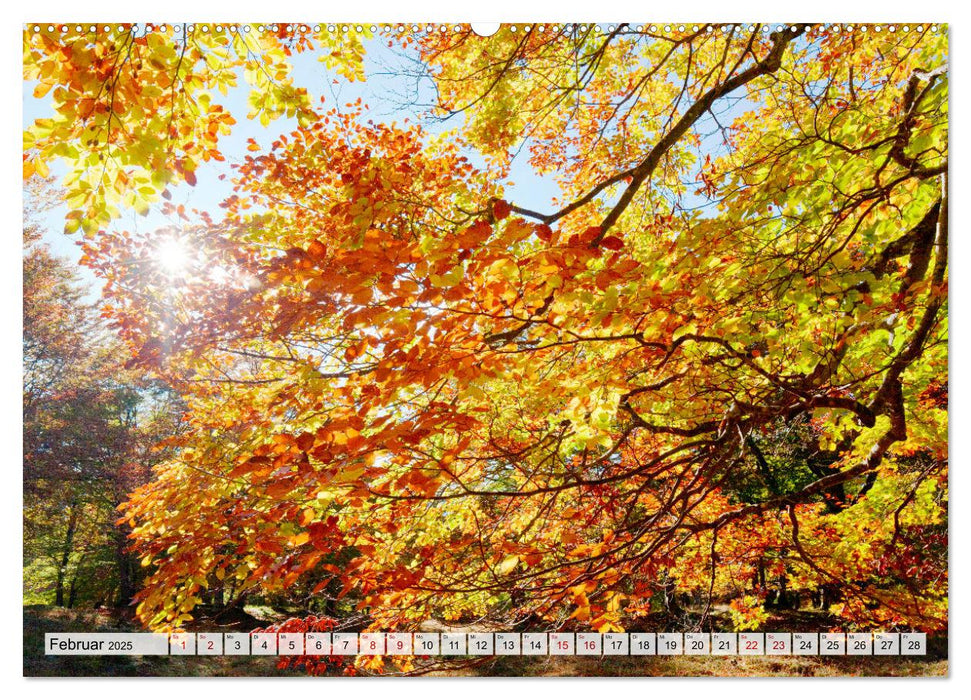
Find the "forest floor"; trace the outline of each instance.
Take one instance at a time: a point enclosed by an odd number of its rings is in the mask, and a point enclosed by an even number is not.
[[[426,675],[434,677],[526,677],[722,677],[901,676],[944,677],[948,675],[946,638],[930,643],[930,654],[925,657],[725,657],[657,656],[587,658],[581,657],[492,657],[470,663],[460,661],[438,665]],[[39,606],[30,606],[23,609],[24,676],[37,677],[60,676],[94,677],[113,676],[223,677],[230,676],[303,676],[303,672],[277,669],[274,657],[246,656],[152,656],[139,657],[117,656],[44,656],[44,633],[63,632],[84,632],[141,631],[133,625],[98,611],[79,611]],[[264,609],[246,610],[264,624]],[[217,627],[207,624],[206,629],[218,631]],[[788,629],[780,623],[778,629]]]

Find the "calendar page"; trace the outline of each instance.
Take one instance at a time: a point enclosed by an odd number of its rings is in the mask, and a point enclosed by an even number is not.
[[[469,22],[178,21],[156,5],[131,11],[167,21],[29,22],[23,25],[23,671],[25,676],[946,676],[948,672],[948,26],[933,22],[652,22],[645,6],[620,22]]]

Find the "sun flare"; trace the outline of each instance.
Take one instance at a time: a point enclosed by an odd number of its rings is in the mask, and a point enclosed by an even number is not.
[[[176,237],[171,237],[161,242],[157,247],[155,253],[155,258],[160,268],[165,272],[171,275],[181,275],[187,271],[192,261],[190,253],[184,240]]]

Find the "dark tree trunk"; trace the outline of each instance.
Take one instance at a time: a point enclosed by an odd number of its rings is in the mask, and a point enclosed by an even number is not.
[[[77,586],[79,578],[81,574],[82,566],[82,561],[79,561],[74,571],[74,575],[72,576],[68,594],[67,608],[71,609],[75,607],[77,596]]]
[[[127,550],[127,537],[128,531],[127,527],[123,526],[115,530],[115,557],[118,580],[118,589],[115,603],[117,607],[128,607],[135,594],[134,567],[133,557]]]
[[[825,611],[833,604],[839,601],[841,597],[841,592],[838,586],[834,584],[828,583],[822,585],[820,589],[820,608]]]
[[[73,544],[76,532],[77,522],[78,517],[77,512],[77,504],[73,502],[69,508],[68,526],[65,535],[62,553],[57,572],[55,594],[55,605],[63,608],[65,601],[65,582],[70,556],[73,550]]]

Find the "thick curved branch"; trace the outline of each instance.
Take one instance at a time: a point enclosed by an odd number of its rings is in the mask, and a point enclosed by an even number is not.
[[[590,247],[597,247],[629,205],[641,185],[653,172],[662,158],[703,114],[708,111],[717,100],[761,76],[771,74],[780,68],[784,51],[791,41],[805,32],[805,26],[801,26],[796,29],[774,33],[770,36],[774,45],[766,57],[744,71],[708,91],[691,106],[674,126],[652,149],[631,174],[631,180],[618,201],[601,223],[599,235],[591,241]]]

